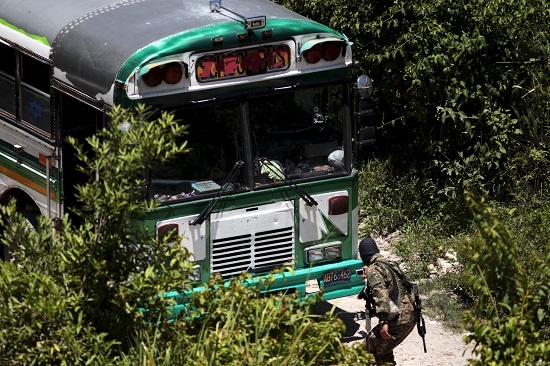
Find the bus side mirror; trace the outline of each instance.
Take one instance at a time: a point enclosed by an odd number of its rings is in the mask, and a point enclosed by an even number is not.
[[[359,129],[356,143],[359,150],[369,147],[374,146],[375,142],[375,134],[376,128],[373,126],[367,126],[367,122],[362,122],[374,114],[374,109],[371,97],[373,90],[372,80],[367,75],[362,75],[357,78],[356,87],[360,97],[356,106],[356,115]]]
[[[368,98],[372,95],[373,91],[373,88],[372,81],[369,77],[365,75],[362,75],[358,77],[356,84],[357,89],[359,94],[362,99]]]
[[[221,8],[221,0],[210,0],[210,10],[211,12],[215,12],[218,11],[219,8]]]

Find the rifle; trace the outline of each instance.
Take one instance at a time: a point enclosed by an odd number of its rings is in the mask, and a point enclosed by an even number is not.
[[[376,317],[376,312],[373,304],[373,300],[372,295],[369,290],[367,286],[365,286],[358,294],[358,299],[360,299],[365,300],[366,304],[365,303],[366,313],[366,332],[370,332],[372,327],[371,322],[372,317]]]
[[[422,315],[422,309],[421,300],[419,295],[418,286],[415,284],[413,284],[414,302],[415,309],[417,314],[417,329],[418,333],[422,339],[424,351],[425,354],[427,351],[425,340],[426,330],[425,323],[424,319]]]

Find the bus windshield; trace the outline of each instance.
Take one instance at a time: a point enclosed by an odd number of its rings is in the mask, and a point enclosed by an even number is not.
[[[177,111],[176,115],[184,124],[188,125],[189,135],[185,136],[191,151],[165,164],[155,166],[151,172],[150,193],[158,202],[168,202],[224,191],[231,192],[258,189],[294,179],[322,179],[345,170],[343,162],[343,105],[343,84],[294,90],[290,92],[251,97],[246,100],[207,105]],[[229,178],[231,172],[239,161],[249,162]],[[244,103],[246,112],[244,117],[240,102]],[[252,174],[246,174],[246,169],[252,170]],[[247,181],[247,176],[253,177],[253,181]]]

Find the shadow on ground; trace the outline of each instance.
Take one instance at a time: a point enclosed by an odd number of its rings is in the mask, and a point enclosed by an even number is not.
[[[315,313],[320,315],[328,312],[334,307],[334,312],[337,316],[337,317],[343,321],[346,327],[346,331],[342,339],[344,343],[346,343],[364,340],[366,336],[366,332],[364,331],[364,327],[360,330],[360,326],[365,320],[364,312],[349,312],[329,303],[328,301],[323,301],[315,307]]]

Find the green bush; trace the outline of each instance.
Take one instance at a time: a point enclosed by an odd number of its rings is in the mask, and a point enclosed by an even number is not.
[[[144,170],[156,161],[170,158],[186,151],[186,146],[175,146],[176,137],[186,131],[172,115],[164,114],[156,120],[146,121],[147,109],[141,106],[132,112],[113,108],[110,126],[99,135],[89,138],[84,146],[71,139],[82,165],[79,169],[90,177],[89,182],[77,188],[81,206],[75,211],[80,223],[76,226],[66,215],[57,229],[45,218],[40,219],[37,229],[32,231],[13,205],[0,206],[0,242],[12,248],[14,262],[0,263],[0,364],[5,365],[213,365],[363,365],[370,361],[362,347],[349,347],[341,343],[344,325],[331,313],[325,316],[314,315],[310,308],[319,298],[304,299],[283,295],[262,296],[260,290],[269,286],[270,278],[254,285],[250,277],[238,278],[228,283],[215,279],[186,300],[180,295],[193,293],[190,277],[192,265],[185,250],[168,244],[176,239],[168,236],[161,241],[135,223],[156,203],[143,200]],[[125,134],[115,127],[122,121],[131,121],[132,127]],[[182,302],[187,305],[177,316],[169,311]]]
[[[86,365],[90,364],[101,365],[114,365],[113,356],[117,350],[118,342],[106,339],[107,333],[100,333],[88,322],[81,306],[83,299],[76,293],[72,293],[54,279],[46,274],[33,271],[29,272],[18,269],[15,264],[0,262],[0,365]]]
[[[391,160],[374,159],[365,163],[360,167],[359,178],[359,204],[362,235],[379,235],[383,233],[392,232],[411,220],[423,215],[428,206],[427,204],[432,197],[433,189],[429,183],[423,181],[411,172],[401,173],[394,169]]]
[[[541,258],[543,258],[550,248],[550,196],[546,193],[544,194],[539,193],[527,195],[521,194],[516,196],[513,201],[506,203],[497,205],[496,209],[502,221],[506,223],[514,234],[514,238],[517,243],[518,257],[523,268],[529,272],[532,263]]]
[[[267,296],[261,294],[260,289],[269,285],[269,280],[258,283],[248,275],[244,275],[225,284],[219,279],[214,279],[207,284],[205,290],[195,294],[191,303],[193,311],[189,313],[193,320],[182,325],[172,324],[177,328],[186,327],[186,332],[179,330],[169,337],[163,336],[158,331],[152,336],[151,332],[140,334],[139,345],[123,358],[123,365],[180,365],[184,366],[209,365],[364,365],[372,360],[361,346],[349,347],[341,342],[344,325],[332,312],[318,316],[311,311],[319,299],[314,297],[301,299],[293,295],[274,294]]]
[[[400,164],[394,162],[392,158],[383,159],[377,158],[364,162],[359,169],[359,204],[361,225],[360,230],[362,235],[381,235],[403,229],[408,226],[415,232],[415,227],[427,226],[434,235],[451,235],[461,232],[469,226],[471,221],[471,215],[461,196],[457,197],[452,195],[445,189],[440,188],[430,177],[425,169],[403,168],[397,168]]]
[[[535,365],[550,359],[550,339],[540,332],[550,327],[550,254],[540,258],[536,258],[531,263],[532,275],[528,275],[526,271],[519,263],[518,248],[510,230],[499,220],[493,210],[485,204],[483,200],[477,200],[470,194],[466,199],[472,208],[478,228],[478,236],[467,244],[465,252],[470,253],[468,271],[470,284],[475,296],[475,303],[471,310],[464,313],[464,323],[470,333],[465,340],[475,342],[474,354],[478,357],[471,361],[471,365]]]

